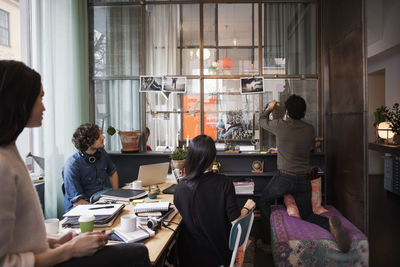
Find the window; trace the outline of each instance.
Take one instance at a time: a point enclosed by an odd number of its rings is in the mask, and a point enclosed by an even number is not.
[[[9,13],[1,9],[0,10],[0,45],[9,46],[10,46],[9,31]]]
[[[155,1],[129,1],[121,2],[97,0],[90,3],[92,44],[92,86],[94,91],[95,115],[96,122],[106,128],[109,124],[122,130],[143,130],[145,124],[151,131],[148,143],[154,151],[157,147],[175,147],[184,144],[186,139],[204,133],[221,142],[246,143],[258,143],[262,148],[274,145],[274,137],[260,129],[258,120],[264,106],[274,98],[283,103],[293,92],[305,98],[308,106],[306,120],[319,130],[318,111],[317,24],[317,6],[314,0],[285,3],[249,1],[245,3],[199,3],[203,1],[182,1],[159,4]],[[164,80],[174,77],[184,77],[186,81],[186,93],[154,92],[139,93],[140,75],[162,76]],[[256,94],[242,94],[240,78],[259,77],[264,83],[263,92]],[[121,149],[116,136],[107,144],[106,149],[117,150]]]

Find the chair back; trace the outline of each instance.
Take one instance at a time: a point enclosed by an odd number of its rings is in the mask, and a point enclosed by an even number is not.
[[[232,226],[231,228],[229,240],[229,248],[233,251],[230,266],[234,266],[238,248],[242,245],[243,245],[243,252],[245,252],[247,244],[248,239],[252,228],[252,226],[254,219],[254,214],[252,210],[250,213],[236,221]]]

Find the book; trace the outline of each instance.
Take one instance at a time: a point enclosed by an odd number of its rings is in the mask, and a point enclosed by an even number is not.
[[[243,195],[247,194],[252,195],[254,194],[254,186],[255,186],[254,182],[250,180],[251,181],[246,181],[234,182],[234,187],[236,195]]]
[[[133,208],[133,212],[138,213],[144,212],[163,211],[168,211],[170,204],[169,202],[153,202],[149,203],[139,203]]]
[[[117,236],[126,243],[135,242],[151,237],[149,231],[145,230],[147,231],[138,228],[136,231],[132,232],[126,232],[122,231],[119,227],[117,227],[113,229],[115,235]]]
[[[147,194],[147,192],[143,190],[129,189],[124,189],[120,188],[120,189],[113,190],[103,193],[101,196],[107,199],[119,200],[124,201],[128,201],[146,196]]]

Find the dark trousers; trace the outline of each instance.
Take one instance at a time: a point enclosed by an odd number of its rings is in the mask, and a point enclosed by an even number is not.
[[[92,266],[113,266],[111,267],[117,266],[126,267],[130,266],[135,267],[146,267],[150,266],[147,247],[142,244],[138,243],[122,243],[124,244],[109,245],[94,254],[95,255],[79,258],[74,258],[66,262],[57,265],[57,267],[61,267]]]
[[[329,222],[328,218],[314,214],[312,209],[311,194],[311,184],[308,176],[296,176],[284,174],[279,171],[273,176],[273,178],[263,190],[260,202],[260,209],[262,217],[262,236],[263,242],[269,244],[270,242],[270,220],[271,206],[277,198],[279,198],[286,194],[292,194],[297,205],[300,215],[302,219],[311,223],[316,224],[329,231]]]

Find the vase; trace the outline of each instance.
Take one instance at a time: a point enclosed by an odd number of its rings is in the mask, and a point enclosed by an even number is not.
[[[184,159],[182,160],[171,160],[171,168],[178,182],[179,182],[179,180],[183,178],[184,174],[184,165],[185,161]]]
[[[141,132],[139,131],[119,131],[120,138],[122,146],[121,152],[134,152],[139,151],[139,142],[141,134]]]

